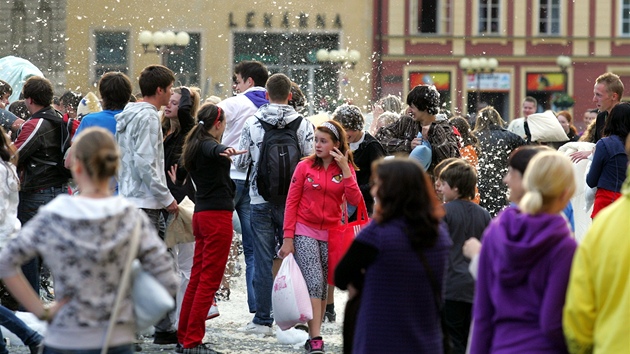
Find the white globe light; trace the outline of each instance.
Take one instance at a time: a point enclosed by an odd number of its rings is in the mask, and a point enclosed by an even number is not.
[[[475,58],[474,58],[472,59],[471,60],[471,69],[474,70],[479,70],[480,68],[480,63],[479,59]]]
[[[495,70],[498,66],[499,64],[497,59],[495,58],[491,58],[489,59],[488,60],[488,66],[490,70]]]
[[[460,69],[465,70],[469,70],[470,68],[471,63],[469,58],[463,58],[459,61],[459,65]]]
[[[357,63],[360,60],[361,56],[360,52],[357,50],[351,50],[348,52],[348,56],[349,60],[353,63]]]
[[[169,30],[169,31],[164,32],[165,37],[164,44],[168,46],[170,46],[174,45],[176,40],[176,36],[174,32]]]
[[[336,62],[340,61],[341,55],[340,57],[340,52],[337,50],[331,50],[329,53],[329,60],[335,62]]]
[[[157,31],[153,33],[153,44],[156,46],[161,46],[165,44],[165,39],[166,41],[165,35],[164,33],[160,31]]]
[[[190,42],[190,36],[187,32],[183,31],[178,33],[177,32],[175,44],[179,46],[187,46]]]
[[[139,42],[143,45],[147,45],[151,44],[153,40],[153,36],[152,32],[147,30],[142,30],[144,31],[141,31],[138,38],[139,38]]]
[[[328,61],[329,59],[329,54],[328,50],[324,49],[319,49],[316,53],[316,57],[317,61],[322,62]]]
[[[481,70],[487,70],[488,68],[488,59],[484,57],[480,57],[482,58],[479,58],[479,66]]]

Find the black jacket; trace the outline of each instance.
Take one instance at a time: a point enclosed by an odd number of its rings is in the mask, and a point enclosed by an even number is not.
[[[64,173],[62,169],[63,158],[61,150],[61,126],[63,119],[61,114],[49,106],[33,114],[23,125],[18,135],[15,145],[18,149],[18,172],[21,178],[21,192],[32,192],[46,188],[55,187],[61,187],[68,182],[68,178]]]
[[[367,210],[370,215],[372,212],[374,201],[370,193],[370,187],[371,168],[372,162],[387,155],[387,154],[381,143],[367,132],[365,132],[364,139],[359,146],[353,153],[354,162],[360,170],[356,171],[357,181],[366,204]]]

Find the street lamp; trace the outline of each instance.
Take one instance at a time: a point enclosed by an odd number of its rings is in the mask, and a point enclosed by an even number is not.
[[[476,105],[478,106],[481,100],[480,81],[480,77],[482,73],[493,73],[499,65],[497,58],[488,58],[484,57],[478,58],[465,58],[460,59],[459,66],[466,74],[474,74],[476,79]]]
[[[146,30],[142,30],[139,35],[139,41],[142,45],[145,53],[149,53],[149,45],[154,45],[156,54],[167,54],[175,52],[181,52],[190,42],[190,35],[184,31],[178,32],[177,34],[169,30],[164,32],[160,31],[153,32]]]
[[[316,53],[316,60],[321,63],[329,64],[337,66],[338,65],[344,65],[349,68],[353,69],[360,59],[361,55],[359,51],[354,49],[350,50],[345,49],[335,50],[319,49]]]
[[[572,60],[569,56],[561,55],[556,58],[556,64],[560,67],[562,72],[566,74],[567,73],[567,69],[572,65]]]

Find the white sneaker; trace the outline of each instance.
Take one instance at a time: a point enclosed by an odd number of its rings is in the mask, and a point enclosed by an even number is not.
[[[246,326],[239,329],[240,332],[243,332],[249,334],[261,334],[265,336],[271,336],[273,335],[273,331],[271,326],[268,326],[256,324],[252,322],[249,322]]]
[[[217,317],[220,315],[216,302],[213,300],[212,304],[207,315],[206,321]]]

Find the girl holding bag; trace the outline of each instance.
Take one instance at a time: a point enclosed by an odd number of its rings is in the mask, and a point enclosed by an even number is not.
[[[347,141],[347,136],[341,125],[334,121],[326,121],[315,130],[315,153],[301,161],[297,166],[292,179],[286,203],[284,223],[284,243],[278,254],[282,258],[290,253],[294,253],[296,261],[306,281],[313,311],[313,319],[308,322],[310,340],[306,342],[305,347],[308,353],[324,353],[324,345],[321,335],[321,326],[326,306],[328,263],[328,229],[339,226],[342,215],[341,207],[344,196],[349,204],[359,205],[363,198],[356,181],[355,166]]]

